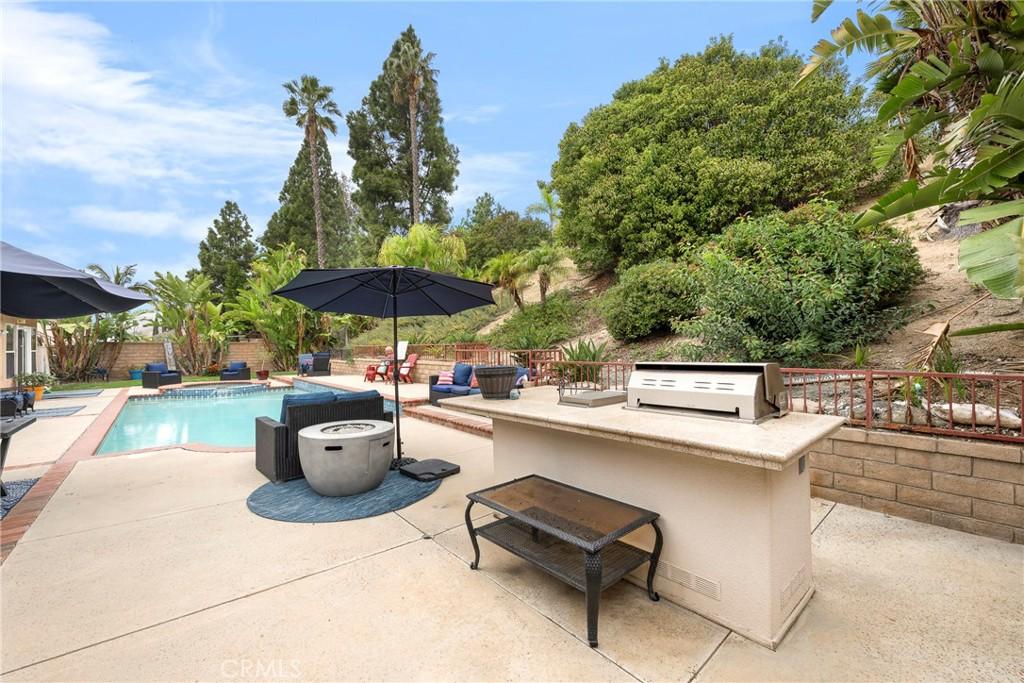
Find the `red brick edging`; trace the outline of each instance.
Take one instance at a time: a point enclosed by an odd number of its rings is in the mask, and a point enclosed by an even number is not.
[[[122,389],[64,453],[46,472],[5,517],[0,524],[0,562],[4,562],[17,543],[42,511],[53,495],[67,477],[77,462],[92,456],[128,399],[129,389]]]

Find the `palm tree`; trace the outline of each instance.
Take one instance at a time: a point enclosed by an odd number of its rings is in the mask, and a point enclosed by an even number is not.
[[[115,266],[113,272],[108,271],[102,266],[95,263],[87,265],[84,270],[89,273],[103,280],[108,282],[140,291],[144,288],[143,285],[133,283],[137,271],[137,264],[131,264],[124,266]]]
[[[425,86],[433,83],[437,72],[431,66],[435,53],[423,54],[418,46],[408,41],[403,41],[395,54],[389,57],[385,64],[385,75],[391,87],[392,97],[397,104],[406,104],[408,111],[409,139],[411,166],[411,226],[419,223],[420,210],[419,169],[419,145],[417,127],[421,91]]]
[[[521,293],[526,281],[526,271],[521,257],[513,252],[504,252],[486,262],[482,272],[485,279],[508,292],[519,309],[524,310],[524,304]]]
[[[524,270],[528,273],[536,273],[541,305],[546,304],[547,291],[554,280],[567,274],[569,270],[565,263],[566,255],[564,250],[556,246],[544,244],[526,253],[522,258]]]
[[[282,105],[283,112],[287,117],[295,119],[296,125],[304,130],[309,152],[311,167],[318,268],[325,268],[325,247],[320,192],[320,179],[318,165],[318,144],[321,137],[325,137],[325,130],[336,135],[337,128],[332,116],[341,117],[341,111],[331,97],[333,87],[320,84],[316,77],[303,74],[298,82],[293,80],[283,85],[289,96]]]
[[[382,266],[398,265],[423,268],[437,272],[456,274],[462,271],[466,255],[466,248],[462,239],[454,234],[445,234],[440,226],[425,224],[414,224],[406,235],[392,235],[383,242],[378,257],[378,264]]]
[[[540,181],[536,181],[541,195],[541,200],[529,205],[526,210],[527,215],[531,216],[536,215],[542,215],[546,217],[550,229],[554,231],[558,223],[561,207],[559,199],[553,190],[550,184]]]

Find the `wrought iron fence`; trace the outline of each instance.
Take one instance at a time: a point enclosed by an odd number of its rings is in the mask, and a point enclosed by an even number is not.
[[[851,424],[872,428],[947,435],[1017,443],[1024,443],[1020,420],[1024,411],[1024,374],[939,373],[890,370],[861,370],[786,368],[783,372],[787,385],[789,406],[792,411],[842,416]]]

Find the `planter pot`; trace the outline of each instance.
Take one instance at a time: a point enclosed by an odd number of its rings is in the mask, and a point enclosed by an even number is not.
[[[130,380],[141,380],[142,378],[143,370],[139,369],[129,369]]]
[[[270,370],[256,370],[256,375],[259,380],[265,380],[269,379],[270,374]]]
[[[43,396],[45,387],[43,386],[25,387],[29,390],[34,392],[35,396],[35,401],[41,401]]]
[[[495,400],[508,399],[509,395],[515,384],[516,368],[512,366],[478,366],[474,370],[483,399]]]

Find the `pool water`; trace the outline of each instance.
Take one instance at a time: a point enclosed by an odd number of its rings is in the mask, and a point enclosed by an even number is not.
[[[104,454],[186,443],[201,443],[218,446],[232,446],[253,447],[255,442],[255,417],[268,416],[276,420],[280,417],[281,403],[283,395],[301,393],[293,390],[269,390],[260,392],[230,396],[214,396],[208,397],[135,399],[127,401],[96,453]]]

